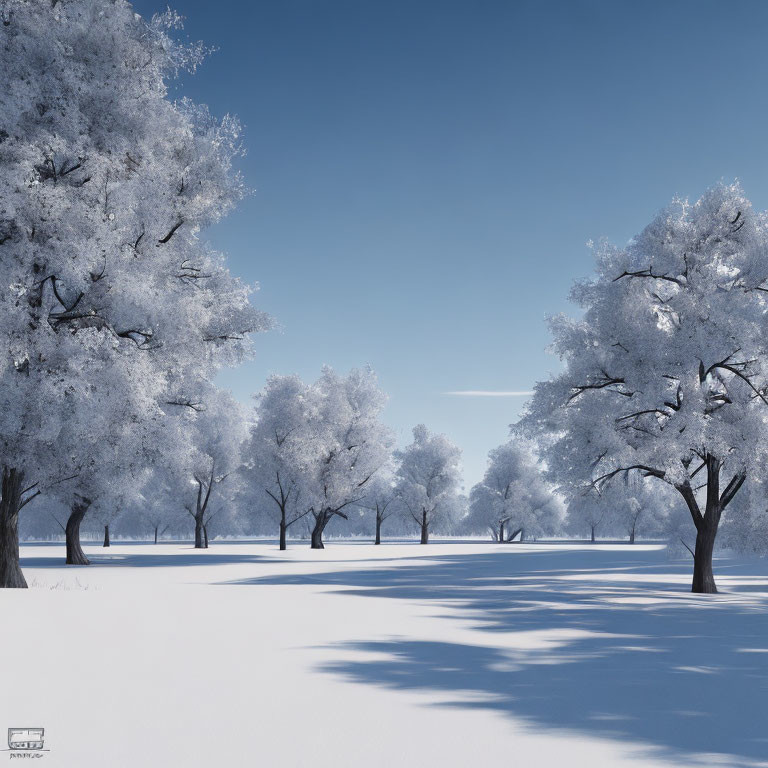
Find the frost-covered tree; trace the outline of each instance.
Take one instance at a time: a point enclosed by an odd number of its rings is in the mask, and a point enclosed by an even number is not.
[[[312,419],[315,402],[311,389],[298,376],[270,376],[264,389],[257,397],[257,412],[244,448],[245,483],[252,492],[249,501],[277,524],[279,532],[279,548],[284,551],[287,546],[287,534],[290,527],[310,513],[309,504],[301,503],[302,477],[307,472],[312,456],[308,451],[312,445],[307,433]]]
[[[692,591],[709,593],[717,591],[712,570],[712,554],[721,516],[748,477],[755,480],[764,475],[768,449],[768,336],[766,322],[768,279],[768,216],[753,211],[738,185],[714,187],[694,204],[677,199],[623,250],[604,243],[597,248],[597,275],[573,288],[572,299],[585,310],[582,319],[555,318],[551,323],[555,350],[565,364],[563,373],[539,385],[519,428],[549,441],[544,457],[552,473],[567,484],[603,487],[615,478],[634,471],[667,484],[678,492],[688,508],[696,533]]]
[[[237,495],[235,485],[240,474],[243,445],[247,437],[246,410],[227,392],[211,388],[209,394],[197,412],[192,415],[187,414],[187,422],[182,426],[189,430],[189,451],[185,458],[185,470],[191,491],[185,491],[185,508],[194,521],[194,548],[208,548],[210,523],[230,506]]]
[[[373,513],[375,522],[375,545],[381,545],[381,530],[384,522],[400,510],[395,484],[391,473],[385,470],[369,482],[364,498],[359,503],[360,507]]]
[[[187,527],[189,518],[184,504],[189,505],[183,491],[189,487],[189,475],[185,473],[184,465],[180,463],[157,462],[153,467],[142,488],[141,495],[130,508],[134,518],[134,532],[143,534],[148,526],[155,545],[160,537],[170,530],[175,532]],[[178,446],[174,454],[177,462],[187,454],[179,455]]]
[[[83,469],[98,463],[98,447],[88,434],[96,403],[108,409],[118,401],[136,406],[129,418],[152,419],[176,409],[194,408],[200,383],[211,379],[219,365],[236,363],[248,350],[248,333],[267,327],[267,319],[248,304],[249,289],[230,276],[221,257],[200,238],[202,228],[220,219],[243,194],[243,183],[231,166],[239,150],[239,128],[235,119],[214,120],[206,110],[185,100],[170,102],[165,81],[180,68],[194,69],[204,53],[202,47],[177,45],[168,30],[180,21],[171,12],[145,22],[125,0],[70,0],[51,3],[1,0],[0,63],[7,84],[0,94],[0,267],[5,287],[0,293],[0,475],[0,586],[26,586],[18,564],[18,514],[31,499],[73,477],[72,536],[73,542],[95,473]],[[109,462],[102,463],[102,475],[110,472]]]
[[[586,534],[592,543],[596,542],[598,532],[602,533],[611,519],[611,512],[610,501],[605,494],[594,488],[588,488],[575,493],[568,499],[565,523],[567,531],[574,535],[579,536]]]
[[[488,466],[482,481],[473,487],[470,493],[470,515],[466,525],[476,532],[488,529],[496,541],[511,541],[518,536],[523,540],[526,534],[540,536],[554,533],[558,522],[558,503],[542,477],[541,470],[531,447],[517,438],[489,451]]]
[[[674,492],[663,484],[644,479],[637,473],[627,473],[622,480],[611,484],[604,489],[604,494],[611,498],[612,508],[608,511],[612,519],[612,526],[618,536],[627,536],[630,543],[635,543],[637,535],[662,534],[670,507],[676,500],[671,496]]]
[[[461,482],[461,450],[443,434],[431,434],[422,423],[413,429],[413,441],[404,449],[395,452],[395,458],[399,463],[397,469],[397,495],[420,530],[420,544],[428,544],[430,527],[456,496]]]
[[[381,413],[387,398],[381,390],[371,369],[355,370],[343,377],[326,367],[319,378],[311,387],[310,417],[304,431],[306,443],[305,454],[308,458],[302,473],[302,503],[307,505],[314,521],[311,536],[311,548],[324,548],[322,537],[327,524],[336,517],[347,518],[347,508],[360,502],[365,496],[368,483],[389,463],[394,440],[389,429],[381,422]]]

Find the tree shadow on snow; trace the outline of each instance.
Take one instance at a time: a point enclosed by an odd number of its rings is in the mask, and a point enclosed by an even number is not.
[[[746,766],[768,757],[768,578],[756,579],[766,565],[719,562],[716,568],[724,594],[699,597],[686,592],[692,563],[668,561],[664,553],[643,551],[538,551],[533,548],[512,552],[427,557],[417,564],[319,574],[274,576],[237,582],[253,584],[328,584],[349,586],[343,593],[414,601],[446,607],[446,616],[468,620],[484,633],[484,642],[474,645],[444,641],[432,642],[396,637],[379,641],[350,643],[338,650],[374,653],[324,663],[323,670],[356,682],[407,690],[441,692],[450,702],[441,706],[482,707],[505,712],[531,727],[561,729],[640,744],[653,755],[679,761],[709,752],[724,756],[729,766]],[[547,633],[538,640],[521,636],[522,648],[516,648],[515,638],[497,634],[535,632]]]

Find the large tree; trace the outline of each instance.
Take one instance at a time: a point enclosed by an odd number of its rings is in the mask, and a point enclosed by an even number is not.
[[[440,515],[446,513],[457,495],[461,479],[461,450],[443,434],[433,434],[422,424],[413,428],[413,442],[401,450],[394,452],[399,463],[397,469],[397,495],[419,528],[421,544],[428,544],[430,528]]]
[[[581,318],[556,317],[551,323],[555,350],[564,363],[564,372],[539,385],[519,428],[548,441],[544,456],[551,472],[565,485],[602,488],[616,478],[632,472],[668,484],[683,498],[696,531],[692,591],[716,593],[711,559],[721,516],[747,479],[763,476],[768,448],[768,336],[766,322],[768,303],[768,216],[753,211],[738,185],[714,187],[695,203],[677,199],[657,216],[646,229],[622,249],[603,243],[596,248],[597,274],[592,280],[575,285],[571,299],[585,310]]]
[[[167,99],[166,79],[182,67],[194,69],[203,54],[200,46],[179,46],[167,31],[179,21],[170,13],[145,22],[125,0],[65,0],[50,3],[4,0],[0,33],[0,65],[7,78],[0,96],[0,266],[6,288],[0,294],[0,467],[3,481],[0,502],[0,586],[26,586],[18,564],[18,512],[31,498],[73,476],[72,539],[84,511],[95,474],[109,475],[111,463],[99,461],[99,441],[90,440],[89,428],[96,409],[121,401],[134,408],[127,418],[141,420],[196,406],[201,383],[211,379],[220,365],[236,362],[248,351],[248,334],[269,324],[248,302],[249,289],[230,276],[222,259],[199,236],[201,229],[223,216],[243,194],[243,183],[231,166],[239,150],[239,127],[234,119],[214,120],[203,107]]]

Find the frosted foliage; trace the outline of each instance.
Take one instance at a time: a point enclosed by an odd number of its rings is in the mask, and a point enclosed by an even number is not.
[[[179,46],[168,32],[179,20],[171,13],[146,22],[123,0],[63,0],[56,2],[1,1],[0,64],[6,83],[0,94],[0,330],[3,354],[0,364],[0,464],[24,468],[28,477],[47,483],[77,473],[80,493],[98,496],[114,491],[115,477],[127,476],[127,486],[141,484],[141,466],[164,458],[159,422],[170,412],[193,409],[218,367],[238,362],[249,350],[248,333],[268,327],[268,319],[249,305],[251,289],[229,275],[222,258],[200,239],[200,230],[227,213],[243,194],[243,183],[231,166],[239,151],[239,126],[232,117],[216,122],[204,108],[167,100],[165,80],[181,67],[194,68],[204,53],[200,46]]]
[[[622,250],[605,243],[596,246],[597,276],[573,288],[572,299],[584,309],[583,317],[574,320],[561,316],[552,319],[553,348],[565,365],[563,373],[539,385],[518,430],[540,438],[548,468],[566,489],[595,485],[599,489],[626,470],[662,480],[682,493],[700,531],[705,528],[702,484],[715,494],[720,476],[719,499],[713,494],[708,501],[717,518],[744,481],[762,476],[767,456],[768,387],[766,310],[768,306],[768,248],[765,214],[753,211],[738,185],[714,187],[695,203],[676,200]]]
[[[300,504],[301,479],[312,461],[311,443],[306,432],[314,409],[311,387],[296,376],[271,376],[262,392],[256,396],[257,414],[244,449],[245,477],[247,486],[251,489],[250,500],[255,508],[277,523],[285,510],[287,524],[294,522],[308,512],[308,504]]]
[[[391,472],[391,468],[386,467],[365,485],[365,495],[360,504],[361,508],[376,512],[384,519],[397,512],[398,506],[395,502],[396,494],[394,479]]]
[[[488,466],[482,481],[473,487],[470,496],[470,516],[465,525],[473,532],[478,533],[487,531],[498,539],[503,524],[506,529],[506,537],[522,530],[528,536],[553,535],[560,524],[560,508],[557,500],[543,479],[538,461],[530,445],[519,439],[514,439],[489,452]]]
[[[765,479],[750,485],[734,501],[727,511],[724,517],[720,543],[724,548],[753,554],[764,555],[768,554],[768,490]]]
[[[288,523],[310,512],[328,511],[332,514],[360,501],[367,493],[368,484],[389,462],[394,438],[381,421],[381,413],[386,400],[371,370],[354,370],[344,377],[326,367],[316,382],[308,384],[295,376],[272,376],[258,397],[257,419],[246,448],[248,481],[257,488],[256,503],[277,521],[284,505]]]
[[[461,450],[444,435],[431,433],[423,424],[415,427],[413,431],[413,442],[404,449],[396,452],[395,457],[400,462],[397,470],[398,488],[398,495],[414,520],[420,524],[425,520],[428,525],[434,521],[443,513],[447,514],[457,495],[461,479]]]
[[[230,393],[211,387],[200,411],[186,414],[182,429],[188,433],[186,444],[180,444],[180,464],[184,473],[184,482],[180,486],[190,488],[184,495],[185,503],[190,507],[201,486],[204,492],[211,488],[211,500],[223,508],[235,494],[242,460],[243,445],[247,437],[248,424],[246,410]]]
[[[387,398],[378,386],[374,373],[369,369],[351,371],[347,376],[341,376],[326,367],[311,389],[311,407],[306,433],[306,471],[302,473],[302,495],[306,505],[316,511],[323,509],[337,511],[364,498],[367,483],[389,462],[394,440],[390,431],[381,420],[381,414]]]

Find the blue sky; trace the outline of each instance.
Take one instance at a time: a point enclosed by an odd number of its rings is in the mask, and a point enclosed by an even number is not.
[[[340,370],[371,363],[390,399],[385,418],[403,443],[418,421],[449,435],[463,448],[467,488],[482,476],[487,451],[504,440],[526,397],[446,395],[456,391],[525,391],[559,365],[545,350],[549,341],[545,316],[572,309],[566,301],[570,283],[592,271],[586,241],[604,236],[623,244],[675,195],[695,197],[716,180],[739,178],[757,208],[768,208],[768,96],[766,92],[768,3],[685,0],[658,2],[601,1],[357,0],[176,0],[171,6],[187,17],[185,36],[219,47],[194,77],[186,77],[173,89],[209,105],[215,114],[235,113],[245,125],[248,155],[240,165],[254,194],[208,236],[229,255],[233,272],[262,286],[255,303],[275,316],[283,330],[257,338],[257,358],[221,378],[242,399],[261,388],[267,374],[294,372],[313,379],[325,362]],[[134,7],[145,16],[165,6],[141,0]]]

